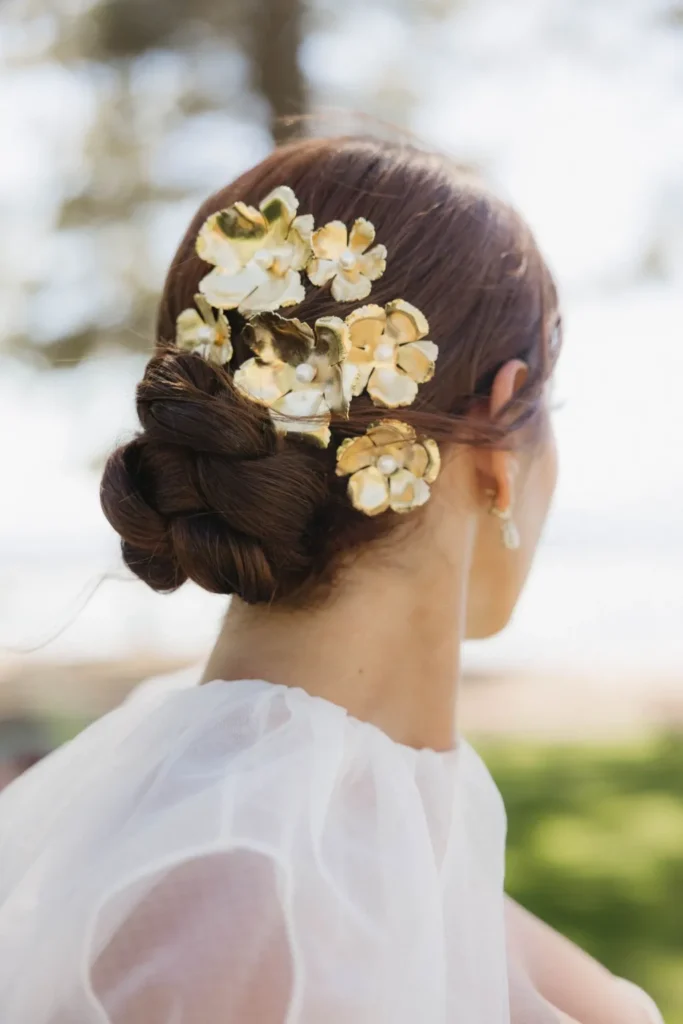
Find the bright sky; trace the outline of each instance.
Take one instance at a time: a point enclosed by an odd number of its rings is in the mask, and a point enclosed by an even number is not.
[[[474,660],[557,664],[567,659],[683,668],[683,538],[683,416],[680,399],[683,364],[683,28],[673,29],[663,16],[669,4],[648,0],[546,3],[541,0],[478,0],[442,24],[407,25],[385,10],[352,3],[309,36],[301,58],[320,101],[390,117],[407,73],[418,92],[409,125],[423,140],[483,166],[501,191],[513,199],[532,224],[559,278],[565,298],[567,332],[558,385],[557,425],[563,474],[539,567],[509,633],[473,654]],[[89,580],[116,564],[115,546],[97,505],[97,478],[84,467],[133,424],[132,392],[142,364],[131,358],[94,361],[69,373],[42,376],[4,363],[0,377],[0,478],[16,481],[0,502],[0,571],[11,583],[0,592],[0,643],[27,644],[63,624]],[[0,281],[47,266],[55,285],[40,307],[53,323],[73,315],[83,287],[67,257],[48,241],[56,177],[78,175],[78,137],[89,117],[93,100],[79,78],[57,67],[2,75],[3,95],[11,81],[12,102],[0,107],[0,210],[7,244],[0,258]],[[222,605],[192,590],[164,600],[134,584],[106,584],[73,626],[45,654],[179,647],[179,624],[193,618],[196,646],[209,634]],[[204,120],[169,140],[158,161],[167,173],[205,193],[262,156],[267,144],[260,127],[240,126],[229,135]],[[160,275],[188,216],[185,208],[159,226],[154,274]],[[660,277],[642,279],[643,258],[657,244],[660,254]],[[171,69],[150,66],[146,78],[169,86]],[[3,299],[4,317],[11,322],[22,311]],[[29,225],[36,245],[25,245]]]

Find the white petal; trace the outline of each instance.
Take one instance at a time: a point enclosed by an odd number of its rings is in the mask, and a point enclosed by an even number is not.
[[[388,367],[379,367],[372,372],[367,389],[375,404],[390,408],[395,408],[411,405],[417,394],[418,386],[408,375],[399,370]]]

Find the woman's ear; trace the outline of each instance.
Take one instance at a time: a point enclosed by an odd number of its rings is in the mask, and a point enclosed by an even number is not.
[[[517,459],[514,453],[503,449],[480,449],[475,454],[476,464],[483,494],[492,495],[496,507],[503,513],[510,508],[513,500],[513,486],[518,467]],[[504,364],[495,376],[488,405],[488,416],[492,421],[498,420],[503,409],[508,405],[523,386],[528,376],[528,367],[522,360],[514,359]]]

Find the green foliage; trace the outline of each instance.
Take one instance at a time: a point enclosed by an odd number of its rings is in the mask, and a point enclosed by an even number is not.
[[[509,821],[507,889],[516,900],[584,948],[616,974],[631,979],[653,994],[669,1024],[683,1024],[683,743],[680,737],[666,737],[627,746],[564,745],[560,746],[517,741],[481,744],[482,752],[504,796]]]

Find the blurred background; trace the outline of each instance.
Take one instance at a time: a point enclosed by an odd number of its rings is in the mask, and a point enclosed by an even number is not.
[[[0,625],[0,784],[119,700],[142,679],[162,674],[161,686],[190,683],[223,615],[224,601],[187,586],[171,597],[159,597],[122,571],[115,540],[98,507],[98,475],[107,452],[135,426],[133,392],[151,347],[154,308],[166,266],[197,203],[292,134],[356,131],[403,132],[476,168],[528,218],[558,278],[564,299],[566,341],[555,388],[562,480],[538,563],[513,624],[503,636],[466,650],[463,724],[485,752],[506,799],[510,819],[509,886],[512,893],[612,967],[651,990],[671,1024],[683,1023],[683,63],[683,2],[671,0],[179,0],[5,0],[0,11]],[[285,117],[312,115],[290,127]]]

